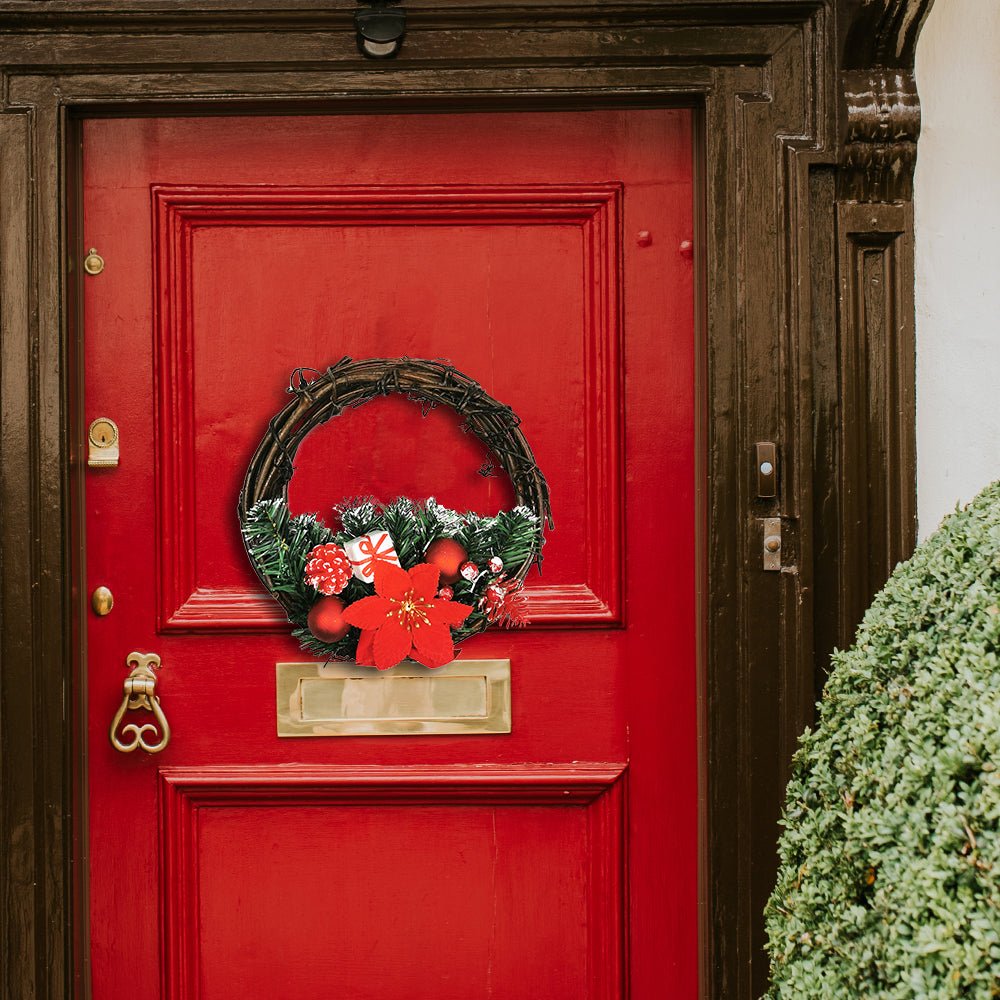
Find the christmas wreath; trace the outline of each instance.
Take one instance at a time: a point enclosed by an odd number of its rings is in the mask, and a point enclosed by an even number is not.
[[[511,627],[525,624],[523,581],[532,565],[540,564],[545,525],[552,526],[547,486],[512,409],[492,398],[477,382],[442,361],[407,359],[342,360],[324,371],[297,368],[287,389],[294,397],[272,420],[250,463],[240,495],[239,516],[246,553],[263,584],[283,608],[303,649],[329,659],[354,659],[360,664],[387,670],[408,657],[434,668],[454,659],[454,644],[494,624]],[[384,504],[369,496],[343,501],[333,507],[334,523],[329,526],[316,514],[291,515],[287,494],[298,447],[311,430],[349,408],[395,392],[420,403],[424,413],[440,404],[450,406],[464,418],[463,429],[477,436],[497,459],[513,483],[516,506],[493,516],[451,510],[432,499],[400,498]],[[487,475],[492,467],[489,460],[480,471]]]

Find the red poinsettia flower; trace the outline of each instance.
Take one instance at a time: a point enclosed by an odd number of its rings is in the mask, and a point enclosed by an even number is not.
[[[438,667],[454,659],[454,645],[449,628],[463,623],[473,609],[470,605],[435,599],[441,570],[428,563],[422,563],[407,571],[393,565],[380,563],[375,568],[374,583],[377,596],[366,597],[349,605],[342,616],[346,621],[362,629],[355,660],[361,665],[373,665],[380,669],[388,669],[409,657],[429,667]]]

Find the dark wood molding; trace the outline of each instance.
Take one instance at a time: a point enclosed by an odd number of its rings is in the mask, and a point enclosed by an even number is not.
[[[917,37],[934,0],[853,0],[847,6],[853,17],[842,25],[842,54],[839,80],[841,141],[836,179],[836,203],[830,210],[835,265],[824,272],[835,277],[834,316],[823,324],[836,333],[838,346],[835,430],[827,436],[837,447],[835,481],[818,488],[830,526],[829,543],[838,549],[818,572],[817,589],[837,611],[822,623],[823,640],[817,643],[817,679],[821,683],[829,649],[849,645],[862,614],[895,565],[911,553],[916,537],[915,410],[915,352],[912,195],[920,125],[920,106],[913,69]]]
[[[915,468],[915,375],[913,282],[912,207],[907,205],[848,204],[838,206],[837,225],[839,304],[841,315],[841,437],[847,480],[868,487],[844,493],[842,533],[847,542],[842,575],[841,630],[849,635],[872,599],[896,564],[913,550],[916,520],[915,493],[910,475],[903,472]]]
[[[867,598],[913,541],[912,218],[907,202],[918,119],[912,82],[913,45],[930,0],[662,0],[513,2],[407,3],[407,44],[392,63],[366,63],[355,49],[351,4],[277,0],[262,11],[232,0],[0,0],[0,508],[0,616],[0,998],[77,997],[86,931],[78,871],[86,863],[81,784],[86,772],[78,729],[87,712],[74,610],[82,611],[78,386],[76,305],[82,239],[75,213],[78,116],[89,114],[324,112],[691,105],[700,123],[698,273],[702,386],[699,467],[702,574],[703,919],[704,997],[746,1000],[761,994],[766,975],[761,910],[773,878],[778,816],[791,752],[812,708],[814,669],[852,629]],[[775,501],[755,499],[751,448],[756,440],[777,440],[781,456],[781,496]],[[783,573],[761,571],[761,518],[781,516],[786,540]]]
[[[917,40],[934,0],[847,0],[842,6],[842,68],[846,70],[867,69],[876,66],[891,69],[913,70]]]

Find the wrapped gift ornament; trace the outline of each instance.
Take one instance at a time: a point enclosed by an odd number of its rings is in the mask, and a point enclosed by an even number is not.
[[[378,565],[387,565],[400,566],[394,543],[388,531],[373,531],[345,542],[343,547],[351,564],[355,578],[370,583],[374,581],[375,570]]]

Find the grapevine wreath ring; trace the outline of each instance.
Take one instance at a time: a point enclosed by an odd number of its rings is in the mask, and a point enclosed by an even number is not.
[[[513,626],[525,624],[522,584],[532,565],[540,565],[545,526],[553,527],[548,488],[513,409],[490,396],[479,383],[444,361],[405,358],[353,360],[347,356],[325,370],[295,369],[287,391],[294,397],[271,421],[251,460],[240,493],[238,511],[244,546],[258,577],[285,612],[303,649],[330,659],[355,659],[358,663],[385,669],[409,658],[435,668],[454,658],[454,644],[495,624]],[[343,501],[333,508],[340,527],[329,527],[315,514],[292,515],[288,508],[288,489],[298,448],[310,431],[346,410],[388,394],[401,394],[420,404],[423,414],[442,404],[463,417],[462,429],[476,436],[499,461],[515,489],[515,507],[492,516],[450,510],[431,498],[421,501],[401,498],[386,504],[368,496]],[[490,459],[478,472],[492,475]]]

